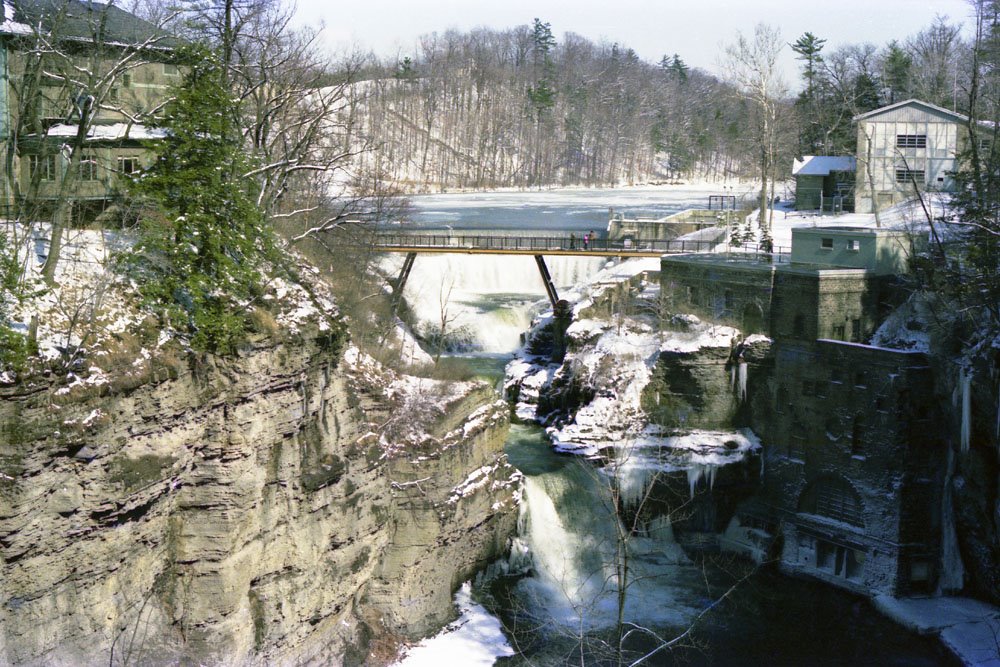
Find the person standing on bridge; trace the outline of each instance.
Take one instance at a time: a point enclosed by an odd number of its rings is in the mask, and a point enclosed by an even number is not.
[[[590,230],[588,235],[590,243],[594,243],[596,240],[596,235],[594,231]]]
[[[589,233],[585,233],[583,237],[583,248],[585,251],[590,249],[589,248],[590,235]]]
[[[576,237],[574,233],[571,233],[569,239],[569,249],[571,250],[575,249]]]

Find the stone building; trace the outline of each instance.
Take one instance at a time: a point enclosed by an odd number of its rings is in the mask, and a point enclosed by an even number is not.
[[[757,532],[781,547],[777,555],[783,568],[862,593],[899,593],[934,590],[941,551],[941,502],[945,449],[939,430],[930,365],[922,353],[876,347],[865,344],[902,296],[897,283],[915,244],[905,233],[881,229],[818,227],[793,230],[792,252],[777,263],[721,256],[665,256],[661,263],[661,287],[667,312],[690,312],[713,321],[735,324],[747,333],[763,330],[773,339],[769,360],[756,371],[769,377],[757,379],[748,422],[765,444],[762,491],[746,506],[729,536]],[[748,553],[760,547],[746,544]],[[764,322],[760,330],[748,325]]]
[[[769,422],[765,483],[761,495],[770,523],[781,536],[780,562],[786,570],[810,575],[857,592],[901,593],[933,591],[936,580],[941,535],[940,502],[943,447],[937,437],[931,370],[924,354],[821,339],[808,342],[785,342],[775,345],[773,417]]]
[[[16,203],[31,202],[34,208],[25,215],[44,217],[61,201],[70,200],[74,218],[89,218],[104,209],[120,187],[120,177],[138,170],[149,158],[149,143],[160,135],[144,126],[143,121],[162,111],[172,85],[180,81],[176,50],[180,42],[146,21],[111,4],[86,3],[75,0],[4,0],[5,21],[0,26],[0,120],[4,170],[0,198],[7,208]],[[36,46],[43,39],[50,51],[39,60]]]

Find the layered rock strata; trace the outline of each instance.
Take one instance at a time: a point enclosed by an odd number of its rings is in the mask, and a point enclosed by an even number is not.
[[[261,339],[230,360],[212,358],[150,369],[143,380],[115,390],[79,387],[67,392],[50,383],[0,389],[0,663],[27,665],[210,664],[338,664],[362,661],[380,622],[406,637],[425,632],[452,614],[450,591],[479,564],[497,553],[513,526],[517,476],[501,452],[507,412],[491,402],[438,436],[426,433],[415,456],[412,441],[392,442],[383,426],[399,415],[400,402],[372,368],[342,361],[335,338],[313,329],[281,342]],[[409,426],[431,432],[444,413],[431,409]],[[483,390],[477,386],[458,401],[471,411],[469,396]]]

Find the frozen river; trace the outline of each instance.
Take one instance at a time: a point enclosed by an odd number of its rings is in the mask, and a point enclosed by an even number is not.
[[[629,217],[661,217],[689,208],[707,208],[709,195],[732,194],[738,196],[749,193],[746,187],[717,184],[705,185],[654,186],[607,189],[575,189],[513,192],[448,194],[415,196],[411,198],[413,226],[429,230],[491,230],[502,231],[529,230],[586,232],[590,230],[601,232],[606,229],[610,208]]]

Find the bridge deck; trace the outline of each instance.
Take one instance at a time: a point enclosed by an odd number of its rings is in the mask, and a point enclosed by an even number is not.
[[[671,253],[701,253],[716,252],[720,245],[720,241],[690,240],[663,240],[645,239],[625,240],[593,239],[586,246],[581,238],[566,236],[519,236],[497,235],[437,234],[379,234],[374,239],[373,247],[386,252],[411,253],[443,253],[517,255],[563,255],[576,256],[609,255],[621,257],[656,257]],[[757,245],[730,249],[736,252],[766,254]],[[775,247],[773,255],[780,257],[786,249]]]

